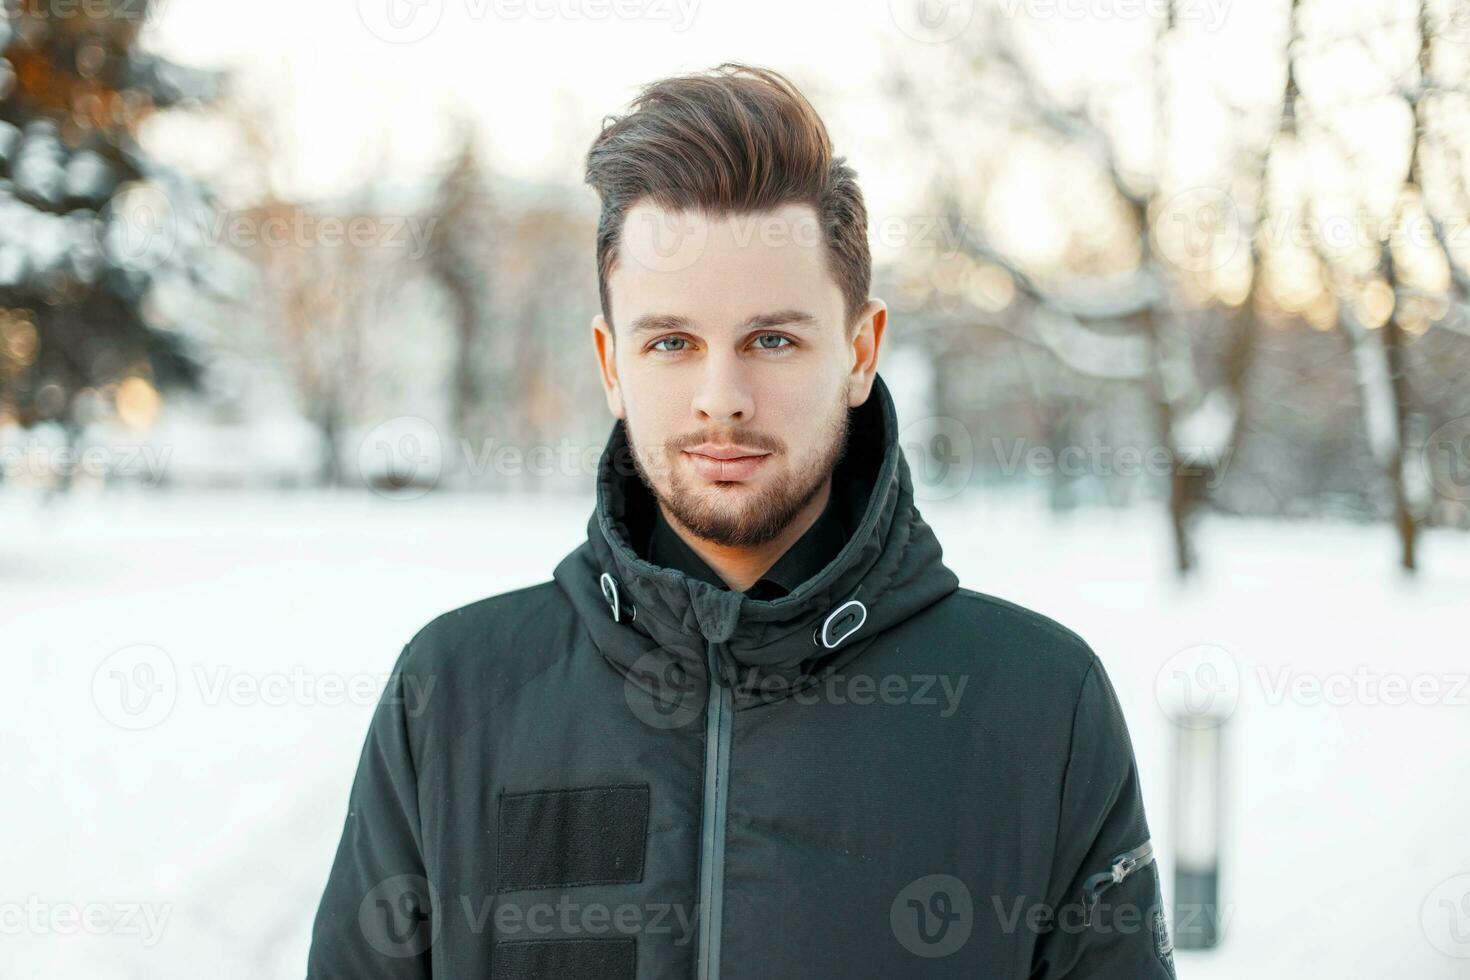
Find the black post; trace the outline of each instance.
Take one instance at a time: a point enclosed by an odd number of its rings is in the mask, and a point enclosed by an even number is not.
[[[1223,746],[1226,717],[1222,715],[1181,714],[1175,717],[1176,745],[1174,779],[1175,798],[1174,941],[1177,949],[1212,949],[1220,942],[1219,878],[1224,786]]]

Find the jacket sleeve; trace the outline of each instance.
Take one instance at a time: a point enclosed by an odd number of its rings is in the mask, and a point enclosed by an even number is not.
[[[1031,973],[1033,980],[1170,980],[1176,976],[1158,874],[1141,796],[1138,769],[1117,695],[1095,654],[1081,687],[1073,721],[1070,750],[1062,787],[1061,815],[1046,907],[1053,912],[1037,939]]]
[[[307,980],[367,980],[371,978],[418,980],[430,977],[430,947],[439,927],[437,900],[426,874],[419,817],[417,772],[409,736],[408,718],[425,706],[417,703],[425,689],[412,678],[405,684],[405,664],[409,648],[405,646],[375,709],[352,786],[344,828],[314,922],[307,967]]]

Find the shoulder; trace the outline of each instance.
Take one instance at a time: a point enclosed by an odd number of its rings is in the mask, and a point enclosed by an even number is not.
[[[1004,599],[961,587],[932,608],[930,622],[950,644],[971,668],[982,665],[986,671],[1008,676],[1020,688],[1044,688],[1053,693],[1070,692],[1075,698],[1090,675],[1102,670],[1093,648],[1076,632],[1044,614]]]
[[[999,734],[1035,748],[1049,745],[1057,765],[1065,764],[1076,746],[1081,746],[1082,765],[1119,769],[1131,759],[1131,745],[1119,701],[1103,663],[1089,643],[1076,632],[1040,612],[994,596],[961,587],[933,608],[939,619],[930,621],[935,649],[944,648],[944,668],[968,679],[975,698],[967,703],[989,737]]]
[[[564,593],[551,579],[539,583],[480,599],[437,615],[420,628],[405,645],[400,662],[405,671],[436,674],[482,668],[490,661],[503,661],[510,650],[531,652],[565,650],[567,645],[554,642],[557,630],[570,630],[574,617]]]
[[[1060,661],[1073,669],[1085,673],[1096,659],[1093,649],[1078,633],[1046,615],[1016,603],[991,595],[960,587],[947,600],[949,614],[961,618],[988,637],[1011,646],[1020,646],[1033,653]]]
[[[415,752],[424,771],[455,742],[494,716],[500,706],[577,649],[571,638],[575,620],[568,600],[551,580],[471,602],[433,617],[406,642],[393,671],[398,683],[390,688],[402,701]]]

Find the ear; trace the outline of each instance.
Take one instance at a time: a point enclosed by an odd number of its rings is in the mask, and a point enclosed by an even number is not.
[[[626,417],[617,370],[615,340],[611,326],[602,315],[598,314],[591,321],[592,337],[608,409],[615,418],[622,419]]]
[[[849,380],[849,405],[855,407],[864,404],[868,399],[877,370],[879,353],[886,326],[886,304],[879,298],[869,298],[859,312],[851,343],[851,366]]]

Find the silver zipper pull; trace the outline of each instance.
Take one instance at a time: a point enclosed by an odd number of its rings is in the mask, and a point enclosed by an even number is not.
[[[1153,854],[1151,842],[1146,842],[1141,848],[1120,856],[1116,859],[1112,869],[1112,875],[1114,883],[1120,883],[1129,875],[1138,868],[1152,862]]]
[[[1100,899],[1101,893],[1110,887],[1123,881],[1139,868],[1151,864],[1154,859],[1152,843],[1150,839],[1139,847],[1116,856],[1111,860],[1109,870],[1089,877],[1084,886],[1084,907],[1083,926],[1090,927],[1092,914]]]

